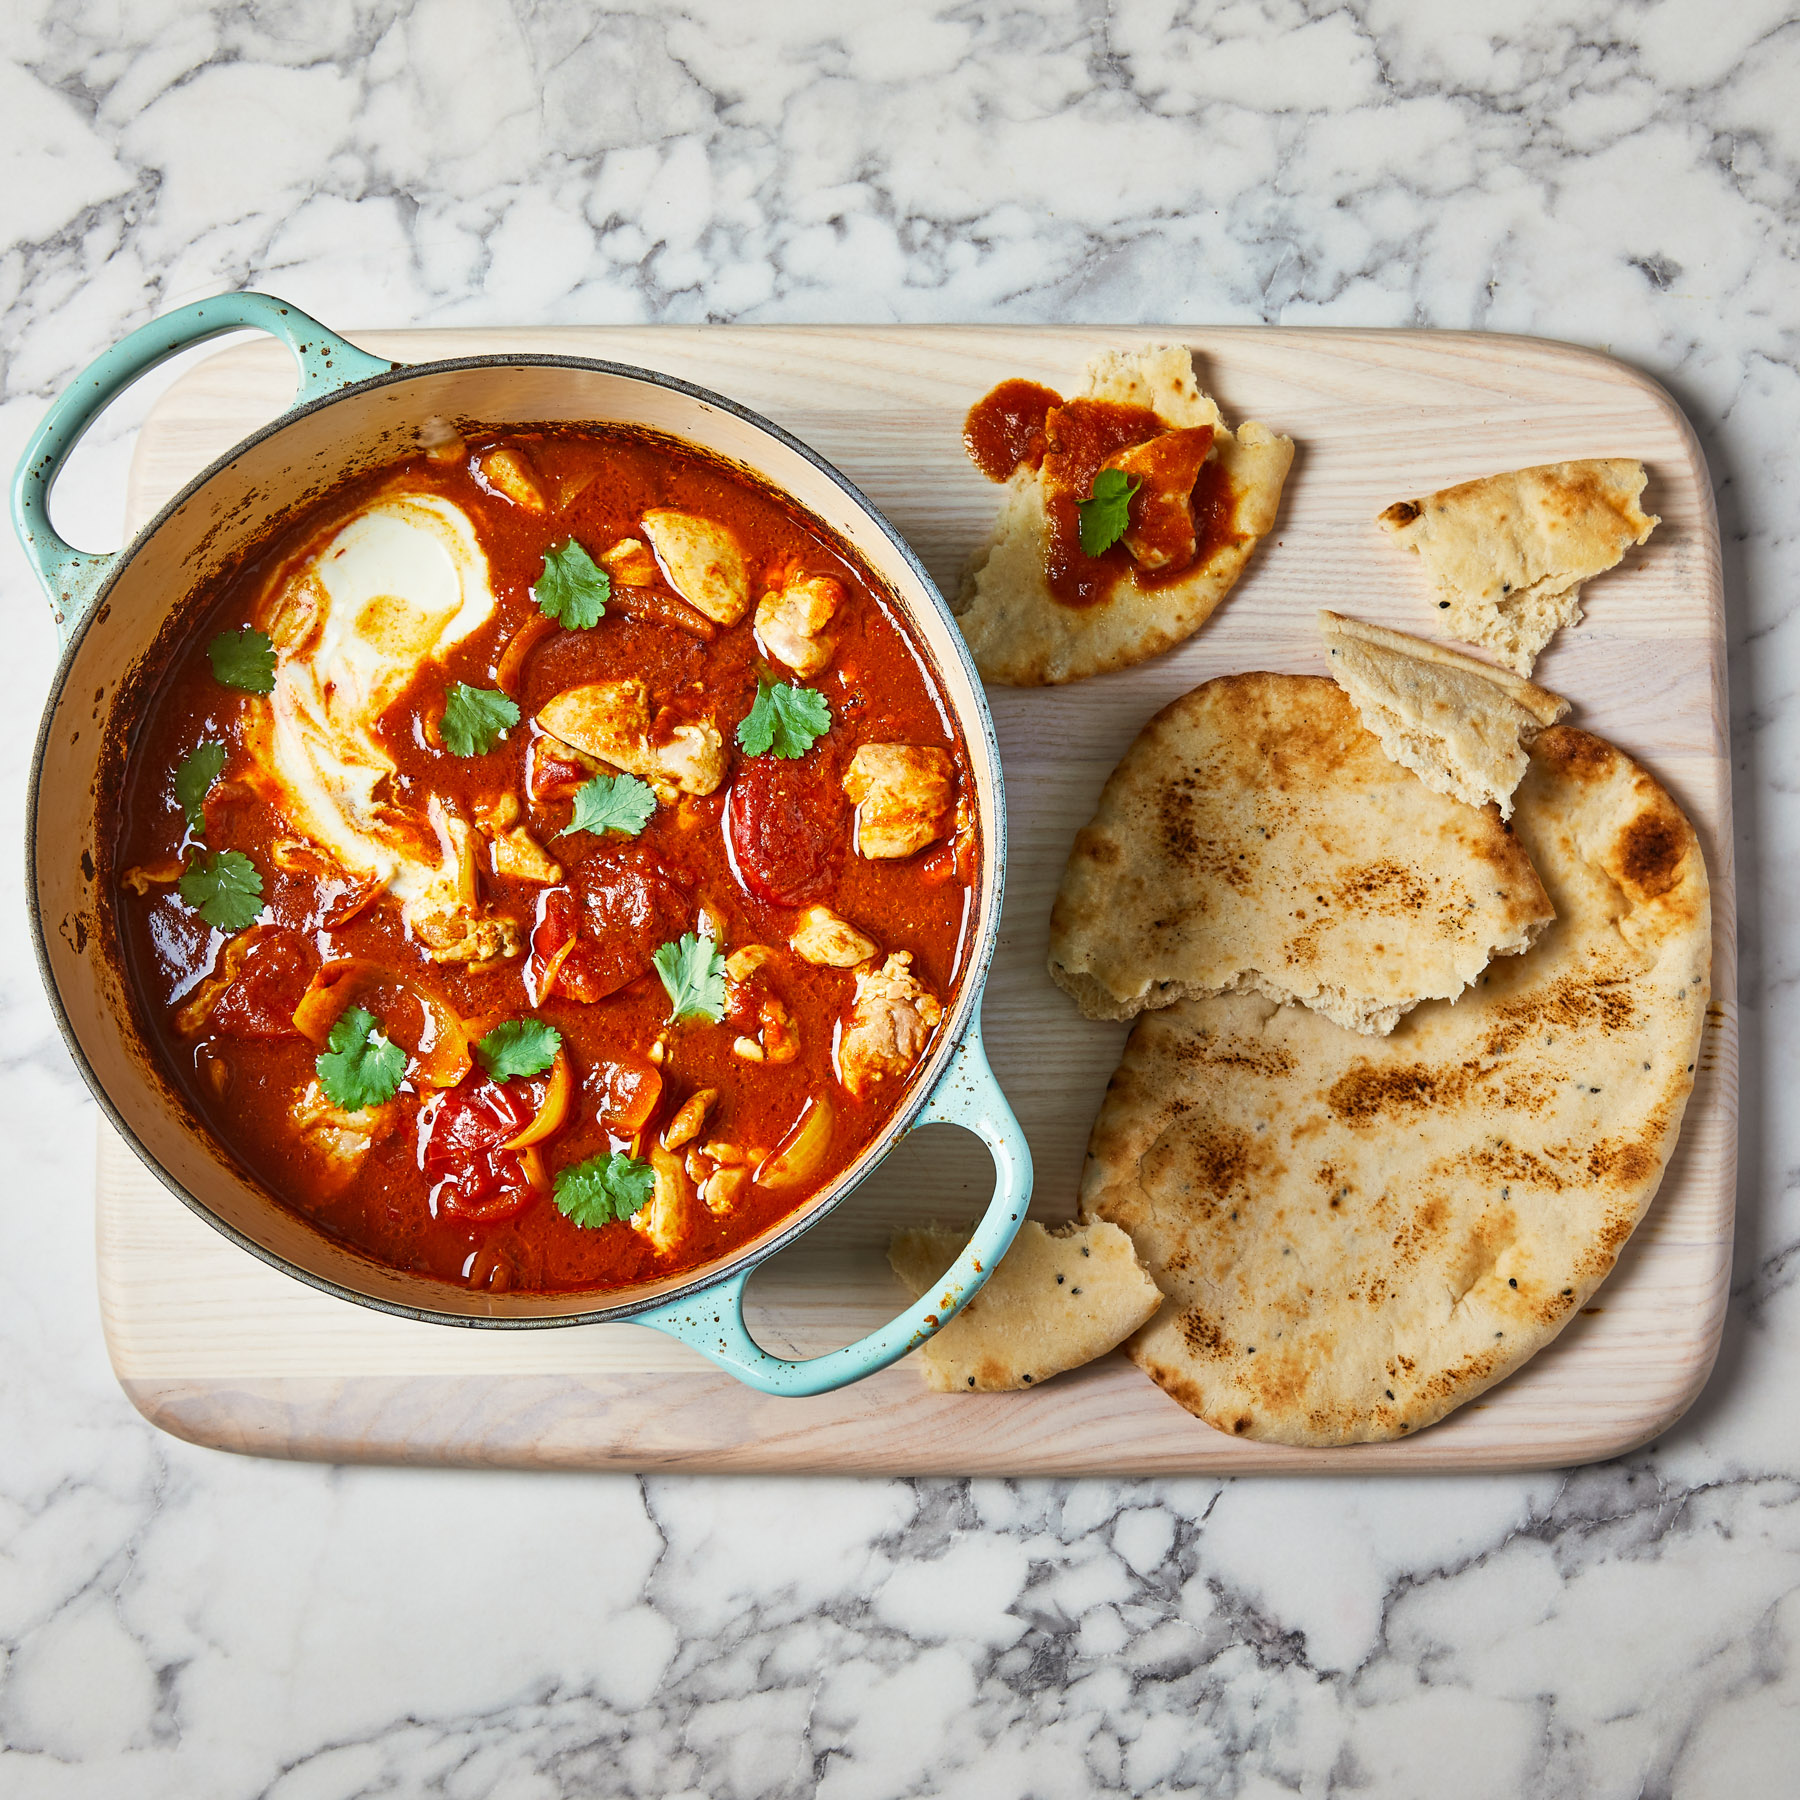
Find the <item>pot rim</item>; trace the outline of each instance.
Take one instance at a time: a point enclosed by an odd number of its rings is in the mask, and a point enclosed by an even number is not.
[[[316,1290],[389,1315],[431,1324],[500,1330],[545,1329],[629,1320],[637,1314],[674,1306],[750,1273],[838,1209],[897,1145],[954,1070],[956,1054],[978,1025],[981,1001],[997,944],[1005,891],[1007,828],[1003,772],[990,708],[971,653],[943,596],[916,553],[882,512],[843,472],[798,437],[748,406],[683,378],[616,361],[554,353],[506,352],[402,364],[289,407],[218,456],[175,494],[117,551],[82,614],[66,633],[48,690],[30,762],[25,823],[26,906],[36,961],[59,1033],[81,1077],[114,1130],[163,1186],[205,1223],[260,1261]],[[667,389],[735,417],[800,457],[840,490],[879,531],[941,613],[975,701],[975,721],[994,785],[993,829],[982,849],[994,871],[992,912],[978,923],[974,952],[963,974],[954,1014],[932,1052],[935,1075],[918,1078],[877,1139],[837,1181],[762,1239],[655,1292],[569,1312],[503,1316],[444,1312],[379,1296],[299,1267],[224,1220],[165,1169],[132,1128],[90,1064],[64,1005],[50,958],[37,877],[39,796],[49,737],[77,657],[91,629],[104,620],[116,582],[173,515],[241,455],[305,417],[376,389],[427,376],[498,367],[558,367],[608,375]],[[953,696],[945,695],[967,735],[969,723]]]

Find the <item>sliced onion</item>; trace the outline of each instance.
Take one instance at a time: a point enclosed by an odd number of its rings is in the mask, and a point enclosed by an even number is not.
[[[538,614],[517,630],[507,644],[496,667],[494,679],[497,688],[509,696],[515,696],[525,661],[533,650],[558,628],[558,621],[546,615]]]
[[[574,896],[565,888],[552,888],[539,897],[537,918],[532,931],[524,978],[527,996],[533,1006],[541,1005],[554,989],[559,972],[580,940]]]
[[[777,1191],[798,1187],[812,1178],[824,1161],[831,1141],[835,1110],[827,1096],[820,1095],[810,1101],[807,1108],[774,1151],[754,1172],[756,1186]]]
[[[294,1012],[294,1027],[315,1044],[324,1044],[338,1018],[356,1001],[401,993],[411,996],[425,1012],[428,1029],[415,1045],[407,1047],[415,1062],[414,1075],[427,1086],[452,1088],[470,1072],[472,1064],[466,1029],[460,1017],[445,999],[414,979],[366,958],[338,958],[322,965]]]
[[[702,613],[682,600],[654,589],[628,585],[615,585],[609,597],[610,609],[639,622],[674,627],[710,644],[717,636],[717,626]]]
[[[503,1143],[502,1148],[511,1151],[524,1151],[546,1139],[561,1127],[567,1115],[573,1090],[572,1070],[566,1051],[559,1049],[552,1064],[546,1093],[533,1119],[523,1130]]]
[[[206,1024],[217,1004],[239,975],[248,952],[260,938],[275,928],[259,923],[233,937],[225,946],[220,965],[198,987],[175,1015],[176,1028],[187,1036],[194,1036]]]

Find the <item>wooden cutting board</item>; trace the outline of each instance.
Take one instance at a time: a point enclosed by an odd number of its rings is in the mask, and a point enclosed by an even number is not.
[[[201,1444],[283,1456],[460,1464],[1020,1475],[1540,1467],[1602,1459],[1648,1440],[1682,1413],[1710,1371],[1723,1318],[1732,1234],[1737,1093],[1734,900],[1720,555],[1711,487],[1692,431],[1666,392],[1598,354],[1537,340],[1462,334],[1257,329],[632,327],[368,333],[356,341],[401,361],[515,350],[590,355],[662,370],[732,395],[792,430],[847,472],[909,539],[947,592],[998,498],[961,455],[962,414],[998,378],[1023,375],[1070,392],[1083,359],[1102,346],[1185,340],[1230,420],[1259,417],[1299,445],[1278,528],[1220,612],[1187,646],[1140,668],[1058,690],[992,693],[1008,791],[1011,855],[1001,944],[986,997],[986,1042],[1037,1158],[1036,1217],[1072,1215],[1085,1139],[1126,1029],[1083,1020],[1043,972],[1049,905],[1067,849],[1117,759],[1150,713],[1210,676],[1249,668],[1321,672],[1313,615],[1323,605],[1428,634],[1438,619],[1417,560],[1397,553],[1373,522],[1386,502],[1496,470],[1575,457],[1631,454],[1649,465],[1646,505],[1664,521],[1650,543],[1584,593],[1589,618],[1541,659],[1537,678],[1575,701],[1573,719],[1639,757],[1694,819],[1712,873],[1716,997],[1683,1136],[1655,1204],[1593,1306],[1521,1373],[1414,1440],[1320,1452],[1230,1440],[1190,1417],[1116,1354],[1032,1393],[960,1397],[929,1394],[909,1361],[837,1394],[804,1400],[760,1397],[661,1335],[628,1324],[506,1333],[403,1322],[322,1296],[242,1254],[168,1195],[103,1126],[98,1185],[99,1276],[108,1348],[128,1395],[158,1425]],[[866,1187],[752,1283],[752,1326],[771,1348],[804,1355],[845,1341],[890,1315],[904,1300],[881,1249],[898,1223],[973,1218],[989,1189],[988,1161],[962,1133],[935,1127],[907,1139]],[[128,509],[133,530],[202,466],[282,409],[293,389],[286,351],[262,341],[220,351],[173,384],[144,425],[132,470]]]

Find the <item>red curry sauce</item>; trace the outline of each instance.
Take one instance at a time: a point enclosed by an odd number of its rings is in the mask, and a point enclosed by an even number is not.
[[[974,934],[979,849],[967,755],[925,649],[867,568],[799,509],[701,453],[646,434],[556,429],[471,438],[454,461],[417,456],[353,480],[282,527],[218,587],[160,679],[130,748],[111,854],[115,878],[145,872],[116,902],[126,962],[150,1038],[207,1126],[272,1195],[334,1238],[386,1265],[477,1288],[537,1292],[611,1289],[707,1264],[795,1210],[851,1162],[899,1106],[910,1070],[852,1093],[836,1061],[862,976],[896,951],[947,1018]],[[482,852],[478,904],[516,925],[522,951],[484,967],[432,959],[397,906],[331,857],[271,849],[294,835],[279,789],[260,777],[251,746],[262,697],[221,686],[207,659],[209,639],[250,619],[267,586],[364,506],[397,488],[451,499],[474,524],[497,603],[489,622],[417,674],[378,724],[395,803],[418,811],[429,794],[465,821],[510,793],[521,826],[561,871],[549,885],[499,875]],[[765,677],[802,682],[764,652],[753,619],[707,628],[666,579],[615,588],[605,616],[590,630],[543,624],[515,674],[520,720],[485,754],[457,757],[441,747],[439,723],[452,682],[492,691],[507,644],[541,616],[531,594],[549,547],[571,537],[595,555],[643,532],[646,511],[675,507],[728,529],[741,547],[753,597],[800,571],[842,584],[828,666],[803,680],[829,701],[831,726],[800,759],[745,755],[733,737]],[[398,989],[380,1021],[409,1050],[408,1077],[348,1178],[295,1116],[320,1050],[294,1027],[294,1012],[323,963],[363,958],[411,979],[478,1032],[496,1020],[542,1018],[559,1030],[574,1080],[566,1123],[540,1146],[537,1186],[526,1154],[502,1146],[539,1112],[551,1076],[492,1081],[479,1065],[438,1095],[417,1078],[431,1035],[425,1008]],[[537,711],[565,689],[630,677],[649,686],[659,742],[683,723],[710,719],[724,736],[728,767],[715,791],[663,800],[639,835],[560,833],[571,820],[570,789],[604,766],[575,757],[534,723]],[[717,1090],[699,1134],[672,1154],[690,1178],[679,1241],[657,1242],[637,1219],[584,1228],[563,1215],[548,1189],[556,1171],[616,1150],[643,1161],[687,1099]],[[952,795],[934,838],[911,856],[860,855],[842,778],[859,746],[930,746],[950,759]],[[168,878],[190,837],[172,787],[181,760],[207,739],[227,746],[224,775],[205,797],[204,851],[242,850],[262,876],[265,911],[238,939],[206,925]],[[725,1017],[670,1022],[670,997],[649,962],[658,946],[709,925],[722,952],[765,945],[764,967],[728,989]],[[717,1211],[696,1196],[721,1166],[757,1170],[822,1096],[832,1107],[827,1149],[802,1184],[773,1191],[750,1178]],[[812,964],[789,945],[804,903],[822,903],[877,946],[860,968]],[[500,444],[522,459],[548,503],[542,514],[513,503],[477,473],[479,457]],[[202,1023],[183,1030],[181,1009],[236,967]],[[762,1030],[772,1050],[763,1061],[740,1052]]]

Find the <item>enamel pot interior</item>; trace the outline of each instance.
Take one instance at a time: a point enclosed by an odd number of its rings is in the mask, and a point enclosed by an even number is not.
[[[851,487],[796,443],[728,403],[659,377],[587,361],[518,357],[423,365],[362,384],[286,417],[199,478],[127,550],[62,667],[40,734],[28,838],[40,955],[67,1037],[102,1105],[139,1154],[181,1199],[244,1247],[301,1279],[360,1302],[454,1324],[563,1324],[619,1316],[699,1287],[767,1254],[821,1217],[866,1174],[923,1105],[974,1017],[997,926],[1003,877],[1004,825],[997,760],[985,702],[959,633],[919,564]],[[120,747],[180,601],[262,535],[267,523],[349,474],[411,452],[427,419],[497,427],[545,422],[618,423],[667,433],[726,458],[785,492],[859,554],[929,648],[974,768],[983,854],[975,932],[956,1005],[894,1119],[851,1168],[794,1215],[723,1260],[681,1277],[608,1295],[478,1295],[383,1267],[334,1243],[274,1202],[215,1145],[144,1043],[120,966],[99,838],[103,796],[118,781]]]

